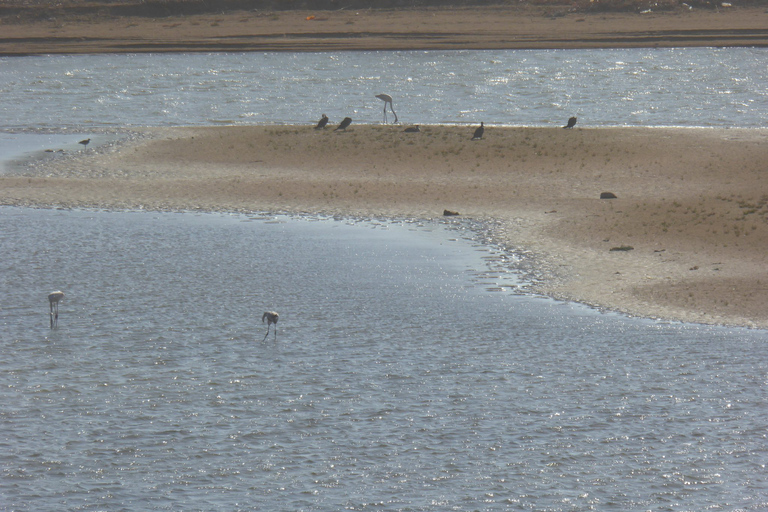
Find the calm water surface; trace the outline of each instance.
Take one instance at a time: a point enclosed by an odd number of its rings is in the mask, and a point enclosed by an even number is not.
[[[477,242],[462,224],[354,221],[230,215],[40,210],[0,208],[0,324],[3,356],[0,360],[0,510],[55,510],[550,510],[765,510],[768,505],[768,414],[766,332],[636,320],[516,293],[519,277],[504,271],[494,250]],[[66,291],[57,330],[49,330],[46,294],[56,287]],[[263,340],[266,329],[258,320],[266,308],[281,312],[277,336]]]

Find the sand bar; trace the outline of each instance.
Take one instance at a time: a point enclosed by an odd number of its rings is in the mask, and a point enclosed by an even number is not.
[[[199,210],[312,212],[353,216],[435,218],[448,208],[470,218],[497,220],[497,234],[506,238],[510,246],[533,252],[546,278],[535,291],[635,315],[707,323],[768,328],[768,190],[764,184],[768,171],[768,130],[742,129],[611,128],[504,128],[488,126],[483,140],[470,141],[473,127],[423,126],[420,133],[404,133],[402,126],[352,126],[348,131],[314,130],[311,126],[154,128],[116,147],[95,148],[72,155],[47,154],[47,160],[0,177],[0,204],[8,205]],[[602,192],[615,193],[616,199],[600,199]]]

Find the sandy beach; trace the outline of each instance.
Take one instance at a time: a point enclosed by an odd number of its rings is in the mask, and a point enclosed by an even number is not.
[[[473,127],[425,126],[420,133],[405,133],[402,126],[353,126],[346,132],[316,130],[309,126],[252,126],[143,129],[139,136],[119,144],[66,155],[48,152],[45,161],[0,177],[0,204],[55,207],[136,208],[178,210],[308,212],[370,217],[440,217],[446,208],[475,219],[495,220],[497,235],[505,238],[512,247],[531,252],[543,276],[534,291],[634,315],[706,323],[768,328],[768,255],[768,193],[762,183],[768,159],[768,130],[632,128],[499,128],[487,125],[483,140],[470,141]],[[615,194],[615,199],[600,199],[603,192]]]

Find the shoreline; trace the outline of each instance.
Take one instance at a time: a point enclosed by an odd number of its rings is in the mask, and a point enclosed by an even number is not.
[[[768,256],[763,254],[768,240],[768,194],[762,190],[763,162],[768,161],[767,129],[669,128],[487,128],[483,141],[470,141],[466,126],[422,126],[422,133],[404,134],[401,126],[358,125],[346,132],[318,131],[306,126],[236,126],[139,129],[122,143],[35,164],[0,177],[0,204],[13,206],[285,213],[370,218],[405,218],[436,219],[447,209],[491,226],[496,239],[533,256],[544,279],[531,287],[532,292],[634,316],[706,324],[768,328]],[[599,199],[604,191],[614,191],[616,199]]]
[[[81,6],[52,10],[47,17],[1,17],[0,56],[20,56],[51,54],[205,52],[299,52],[500,49],[542,49],[714,47],[768,47],[768,11],[763,7],[732,7],[720,9],[690,9],[637,13],[578,11],[568,4],[418,8],[408,9],[359,9],[324,11],[241,11],[161,17],[117,16],[100,13],[97,8],[86,14]]]

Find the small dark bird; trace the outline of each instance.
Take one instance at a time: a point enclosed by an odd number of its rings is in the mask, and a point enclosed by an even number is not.
[[[89,138],[87,139],[86,139],[79,141],[79,144],[82,144],[87,150],[87,145],[88,145],[91,139]]]
[[[409,133],[413,133],[420,132],[420,130],[419,125],[415,125],[415,126],[404,129],[404,132]]]
[[[481,122],[481,126],[476,129],[472,138],[472,140],[475,140],[482,139],[484,131],[484,127],[483,122]]]
[[[575,125],[577,121],[577,117],[570,117],[566,126],[562,127],[568,129],[572,129]]]
[[[334,131],[342,130],[346,131],[346,128],[351,124],[352,120],[350,117],[345,117],[339,125]]]
[[[321,129],[325,128],[329,121],[329,118],[325,115],[327,114],[322,114],[322,117],[317,124],[315,128],[316,129]]]

